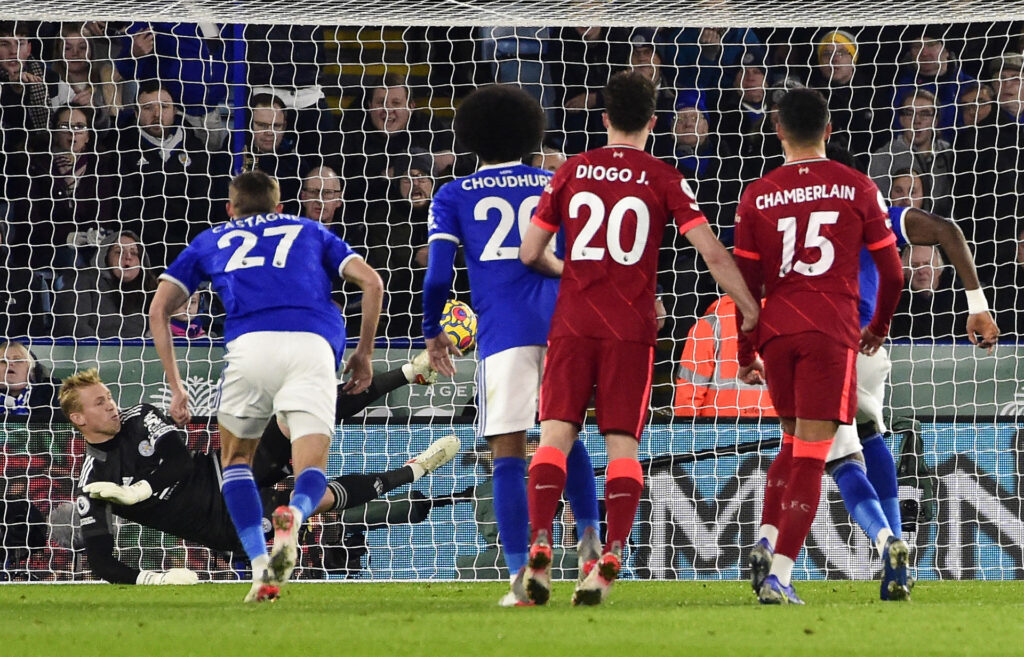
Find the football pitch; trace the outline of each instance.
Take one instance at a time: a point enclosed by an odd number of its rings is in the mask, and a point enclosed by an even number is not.
[[[237,583],[180,587],[122,587],[107,585],[5,585],[0,588],[0,655],[25,657],[65,655],[154,656],[317,655],[438,655],[444,657],[545,654],[554,656],[755,655],[1019,655],[1024,653],[1024,582],[922,582],[915,588],[911,604],[880,603],[876,582],[798,582],[798,590],[808,604],[804,607],[764,607],[757,604],[746,582],[629,582],[619,583],[603,607],[574,609],[569,603],[572,583],[556,582],[552,601],[547,607],[500,609],[495,602],[508,587],[500,583],[292,583],[277,603],[246,607],[240,601],[248,587]]]

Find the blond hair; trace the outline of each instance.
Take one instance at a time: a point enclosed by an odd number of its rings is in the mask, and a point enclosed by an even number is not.
[[[0,342],[0,353],[6,357],[7,353],[11,351],[20,352],[19,358],[28,361],[30,376],[35,366],[35,362],[28,348],[22,343],[14,340]]]
[[[59,400],[61,408],[65,416],[70,419],[71,413],[83,411],[78,391],[89,386],[103,383],[96,368],[92,368],[81,372],[78,372],[64,379],[59,394]]]

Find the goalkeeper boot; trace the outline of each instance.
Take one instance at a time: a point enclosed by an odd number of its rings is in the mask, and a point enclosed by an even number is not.
[[[435,441],[423,451],[408,461],[406,465],[417,465],[423,469],[423,474],[429,474],[451,460],[458,452],[461,447],[461,443],[458,437],[453,434],[441,438]]]
[[[584,532],[577,545],[578,563],[578,582],[582,582],[586,578],[597,563],[601,556],[602,546],[595,527],[587,527]]]
[[[424,349],[410,361],[402,367],[403,372],[410,383],[415,383],[423,385],[430,385],[436,383],[438,376],[438,372],[432,368],[429,357],[429,353]]]
[[[748,557],[748,563],[750,570],[750,577],[751,585],[755,594],[759,593],[769,573],[773,554],[773,552],[766,538],[761,538],[752,549]]]
[[[511,581],[510,591],[503,596],[499,601],[499,606],[504,607],[529,606],[534,606],[534,602],[529,597],[526,590],[525,579],[526,568],[522,567]]]
[[[272,517],[272,522],[274,529],[274,543],[270,555],[269,572],[272,582],[279,587],[284,585],[289,579],[298,561],[298,536],[301,523],[299,512],[292,507],[283,505],[274,510]]]
[[[621,545],[617,542],[612,545],[610,550],[603,554],[584,579],[578,583],[575,589],[572,600],[573,605],[586,605],[591,606],[600,604],[607,596],[621,569]]]
[[[552,562],[552,551],[547,531],[540,530],[530,548],[525,577],[525,586],[529,599],[539,605],[545,604],[550,598],[551,583],[550,566]]]
[[[907,568],[909,557],[909,548],[903,540],[890,536],[887,540],[884,548],[882,558],[883,566],[880,590],[880,597],[882,601],[892,600],[901,601],[910,599],[910,589],[908,585]]]
[[[781,584],[776,575],[768,575],[765,580],[758,594],[760,604],[790,604],[803,605],[805,604],[798,596],[792,584],[785,586]]]
[[[264,569],[259,576],[255,576],[250,590],[243,600],[247,603],[257,602],[272,602],[277,600],[280,594],[280,588],[271,580],[271,576],[268,570]]]

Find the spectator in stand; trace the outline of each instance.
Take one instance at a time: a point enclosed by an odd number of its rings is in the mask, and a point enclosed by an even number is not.
[[[601,91],[614,69],[628,65],[631,53],[630,44],[631,29],[625,28],[612,28],[575,26],[558,29],[546,55],[552,78],[555,83],[555,103],[561,110],[556,126],[563,134],[563,149],[569,156],[602,145],[606,139],[601,122],[601,112],[604,105]]]
[[[675,67],[674,88],[681,90],[702,90],[706,95],[706,107],[713,115],[717,115],[722,91],[734,85],[737,74],[747,55],[758,61],[765,61],[766,50],[752,29],[734,28],[706,27],[702,28],[685,28],[674,30],[663,30],[661,36],[668,61]]]
[[[193,237],[210,225],[227,219],[225,207],[231,162],[228,153],[208,151],[201,139],[183,125],[174,99],[169,90],[155,79],[139,84],[136,109],[136,125],[120,130],[117,151],[119,159],[120,187],[117,193],[121,206],[119,215],[123,224],[141,237],[155,263],[162,267],[171,261]]]
[[[947,140],[951,140],[956,126],[957,104],[964,85],[973,82],[973,78],[963,72],[955,58],[941,38],[937,36],[926,35],[909,43],[906,60],[896,81],[895,106],[899,107],[906,96],[913,96],[918,90],[925,90],[933,94],[937,111],[936,126]]]
[[[77,271],[71,280],[66,282],[65,288],[57,293],[54,307],[56,335],[80,338],[120,339],[137,339],[149,336],[147,321],[149,304],[156,287],[156,277],[137,235],[127,230],[111,235],[102,243],[92,267]]]
[[[1024,217],[1024,86],[1021,78],[1024,71],[1024,56],[1013,52],[993,61],[990,66],[999,109],[997,113],[997,162],[996,207],[995,211],[996,229],[994,236],[997,242],[1008,243],[1015,238],[1020,227],[1019,218]],[[1009,261],[1011,257],[1008,252],[998,257],[997,262]]]
[[[707,308],[706,312],[690,329],[684,342],[681,360],[676,374],[674,407],[675,415],[693,417],[777,417],[766,385],[748,385],[736,378],[739,367],[737,355],[738,347],[736,313],[735,304],[729,296],[722,296]]]
[[[57,79],[51,86],[50,106],[54,108],[72,106],[92,109],[94,116],[94,128],[100,132],[109,129],[122,107],[121,88],[114,80],[114,69],[109,62],[102,61],[93,55],[93,44],[96,38],[85,36],[82,23],[64,23],[61,27],[59,38],[54,40],[50,67]]]
[[[27,203],[15,203],[15,216],[22,221],[12,224],[12,247],[26,249],[27,262],[34,268],[67,268],[77,265],[73,247],[78,232],[84,235],[89,231],[111,226],[116,220],[117,160],[108,150],[95,148],[96,136],[92,123],[93,111],[88,107],[62,107],[53,112],[49,151],[33,155],[25,185],[29,192]]]
[[[676,167],[695,191],[697,201],[718,233],[720,240],[727,245],[732,244],[732,230],[736,206],[740,193],[740,174],[737,161],[726,142],[710,130],[710,124],[703,102],[703,97],[695,93],[680,93],[677,104],[671,134],[667,135],[656,135],[652,153]]]
[[[907,291],[901,298],[892,322],[890,336],[895,339],[904,338],[915,340],[951,340],[965,332],[965,327],[954,325],[962,322],[956,318],[967,315],[961,308],[953,309],[956,301],[951,285],[944,280],[945,261],[940,250],[933,246],[907,245],[902,254]]]
[[[421,295],[428,254],[427,240],[428,210],[436,186],[432,173],[432,161],[429,153],[419,151],[408,157],[396,157],[390,173],[390,189],[385,201],[377,201],[370,210],[367,231],[367,262],[383,277],[386,293],[386,320],[382,314],[383,331],[389,338],[409,338],[420,334],[419,320],[422,316],[422,302]]]
[[[245,53],[247,64],[247,82],[253,95],[270,95],[276,97],[294,118],[294,130],[297,137],[296,152],[306,158],[321,157],[342,151],[337,121],[329,108],[319,79],[325,38],[322,27],[306,25],[249,25],[244,26]],[[225,61],[232,61],[231,45],[234,35],[232,26],[225,26],[226,45]]]
[[[999,128],[998,124],[999,112],[995,102],[995,93],[989,84],[974,82],[964,84],[960,98],[958,124],[953,142],[956,174],[954,180],[954,216],[961,219],[960,224],[967,238],[975,247],[975,257],[982,280],[991,280],[991,269],[996,263],[992,240],[997,228],[995,224],[1000,158],[1004,156],[998,150]]]
[[[564,153],[552,145],[546,144],[541,146],[541,151],[532,155],[528,159],[527,164],[534,167],[546,170],[553,173],[565,163],[567,159]]]
[[[206,38],[217,38],[216,32],[204,32],[204,25],[193,23],[160,23],[134,22],[117,34],[114,57],[117,79],[134,80],[141,84],[151,80],[159,80],[164,88],[180,103],[184,111],[184,122],[195,130],[207,147],[215,150],[223,147],[227,137],[226,125],[220,109],[227,97],[226,74],[227,69],[223,60],[213,57],[206,42]]]
[[[927,195],[922,178],[918,173],[910,170],[895,173],[892,178],[892,185],[890,193],[890,205],[896,207],[907,207],[921,209],[925,209]]]
[[[663,70],[661,54],[657,51],[655,42],[656,30],[652,28],[636,28],[630,38],[631,51],[629,65],[632,70],[640,73],[654,82],[656,87],[656,124],[652,131],[653,135],[672,133],[673,128],[676,100],[676,94]]]
[[[186,302],[171,315],[169,320],[172,336],[192,338],[206,337],[206,332],[200,312],[200,302],[201,292],[197,291],[188,298]]]
[[[942,216],[951,216],[952,209],[954,157],[951,144],[943,138],[935,128],[936,112],[934,95],[924,90],[920,90],[904,97],[897,111],[900,129],[894,133],[891,141],[874,152],[871,157],[868,172],[884,196],[890,196],[892,177],[896,171],[914,170],[920,173],[930,194],[932,205],[928,210]]]
[[[14,418],[30,422],[46,422],[52,419],[63,419],[58,399],[60,381],[51,377],[42,364],[37,362],[25,344],[18,341],[11,340],[0,342],[0,413],[5,419]]]
[[[553,128],[555,119],[553,91],[550,68],[545,64],[544,57],[549,39],[549,28],[501,26],[503,27],[477,27],[484,62],[493,62],[494,80],[498,83],[512,83],[518,85],[538,100],[544,109],[549,129]]]
[[[17,152],[46,149],[49,114],[45,67],[42,62],[32,57],[32,44],[27,24],[21,21],[2,21],[0,25],[0,150],[8,159],[8,166],[23,172],[28,163],[21,159],[19,164],[10,161],[11,155]]]
[[[858,44],[853,34],[844,30],[834,30],[822,35],[814,50],[814,65],[807,85],[821,92],[827,98],[833,130],[829,142],[846,148],[866,167],[869,155],[874,149],[874,140],[883,127],[890,125],[888,118],[889,112],[880,110],[883,106],[888,107],[890,89],[876,82],[862,64],[858,65]]]
[[[277,179],[281,192],[283,212],[296,215],[299,211],[298,195],[302,186],[301,172],[308,166],[296,151],[296,141],[288,128],[288,115],[282,102],[274,96],[259,94],[250,98],[251,116],[251,128],[250,151],[252,159],[251,168],[259,170]]]
[[[999,326],[1004,332],[1016,337],[1017,341],[1024,340],[1024,228],[1022,228],[1015,241],[1015,257],[1011,263],[1000,264],[995,279],[993,308],[997,309],[997,321]]]
[[[388,170],[391,158],[403,155],[406,159],[413,151],[432,153],[432,175],[446,175],[468,158],[461,158],[457,166],[454,151],[454,135],[449,124],[432,115],[429,109],[418,109],[405,77],[389,72],[369,89],[364,100],[364,112],[348,122],[343,121],[342,130],[345,140],[341,163],[334,160],[328,162],[334,170],[340,172],[346,181],[346,204],[349,210],[359,215],[374,198],[386,198],[389,186]]]
[[[303,178],[301,191],[299,197],[302,215],[326,225],[329,229],[343,239],[351,246],[360,249],[365,245],[366,231],[365,218],[347,220],[345,214],[345,205],[343,197],[344,184],[342,180],[332,168],[325,166],[317,166],[306,173]]]
[[[740,176],[744,182],[752,181],[783,162],[781,144],[776,135],[773,121],[770,117],[773,97],[766,86],[766,69],[762,62],[749,54],[744,57],[742,66],[737,69],[729,90],[723,93],[720,103],[721,113],[718,131],[729,152],[738,154],[742,162]]]

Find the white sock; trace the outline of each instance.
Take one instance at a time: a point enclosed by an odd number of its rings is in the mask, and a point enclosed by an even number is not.
[[[407,362],[400,367],[405,377],[410,384],[416,382],[416,374],[414,373],[413,366],[411,362]]]
[[[888,528],[883,528],[878,533],[875,539],[875,546],[878,552],[880,558],[883,556],[885,545],[888,538],[893,536],[893,532]]]
[[[295,525],[292,527],[301,527],[301,526],[305,519],[302,512],[298,507],[289,504],[289,508],[292,510],[295,520]]]
[[[264,554],[252,559],[252,571],[253,579],[255,580],[262,575],[263,571],[267,570],[269,565],[269,555]]]
[[[758,539],[765,538],[768,542],[773,551],[777,541],[779,531],[776,526],[768,524],[762,524],[759,529]]]
[[[776,553],[773,557],[769,575],[775,575],[783,586],[789,586],[791,581],[792,572],[794,565],[794,561],[788,557]]]

